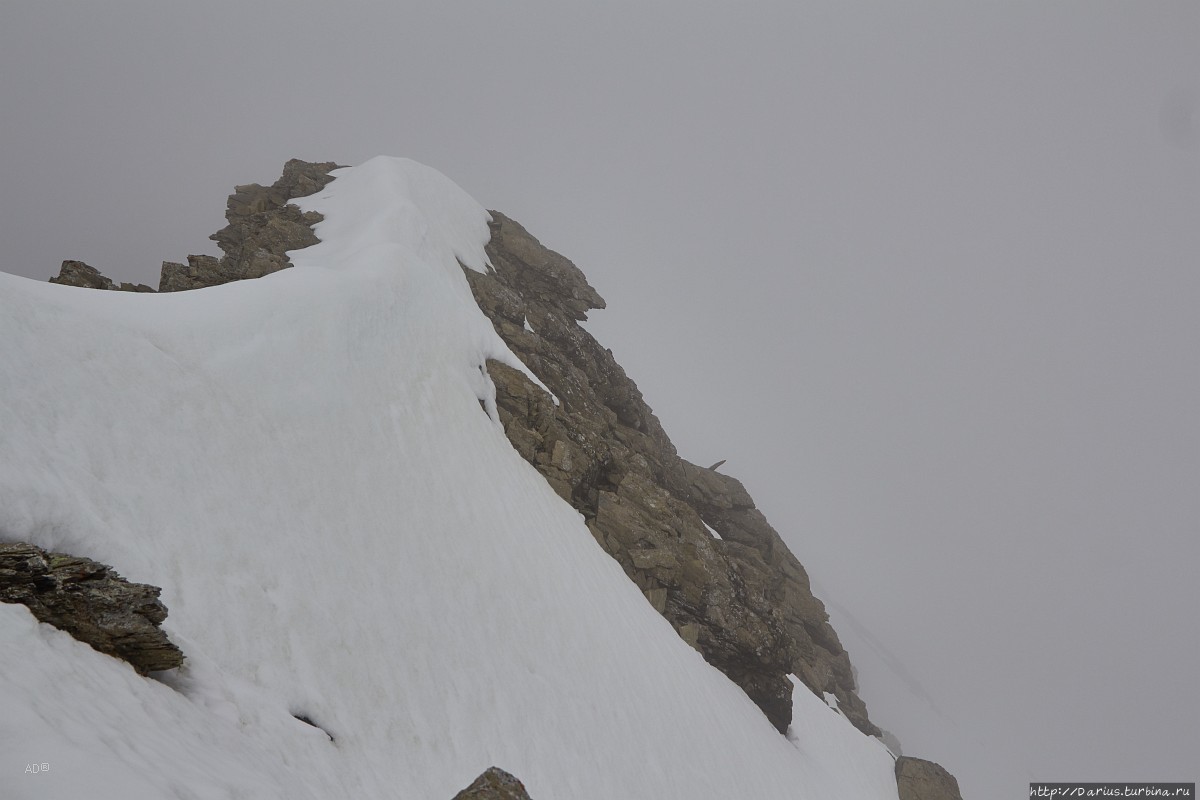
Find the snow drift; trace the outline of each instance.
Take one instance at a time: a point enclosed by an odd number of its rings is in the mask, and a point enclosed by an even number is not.
[[[523,369],[475,305],[460,266],[486,270],[487,212],[448,179],[412,161],[380,158],[335,173],[334,183],[298,204],[324,214],[319,245],[290,254],[296,268],[255,280],[164,296],[91,291],[0,276],[0,541],[24,541],[110,563],[131,580],[159,585],[170,615],[164,627],[189,658],[184,667],[155,681],[35,620],[22,606],[0,605],[0,795],[9,798],[449,798],[492,763],[519,775],[534,798],[895,798],[892,757],[812,694],[799,688],[790,737],[780,737],[746,695],[687,646],[594,541],[580,518],[511,447],[496,420],[493,391],[483,366],[490,357]]]

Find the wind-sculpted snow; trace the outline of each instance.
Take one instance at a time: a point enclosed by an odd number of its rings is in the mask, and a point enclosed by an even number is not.
[[[188,657],[184,667],[155,681],[35,620],[24,607],[0,605],[0,795],[6,798],[448,798],[493,763],[518,776],[537,800],[636,798],[892,798],[896,791],[890,754],[805,690],[798,693],[791,739],[779,736],[749,699],[681,640],[592,538],[580,518],[512,448],[495,419],[493,391],[479,366],[491,358],[520,367],[475,305],[459,265],[486,269],[487,213],[448,179],[411,161],[378,159],[336,173],[335,181],[300,205],[326,216],[316,229],[322,244],[290,254],[295,267],[252,281],[168,295],[97,292],[0,275],[0,536],[109,563],[130,579],[159,586],[170,615],[163,627]]]

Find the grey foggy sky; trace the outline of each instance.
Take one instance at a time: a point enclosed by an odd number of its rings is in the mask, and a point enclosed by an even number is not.
[[[811,572],[856,663],[873,718],[900,737],[908,753],[937,760],[957,774],[968,798],[1019,797],[1028,781],[1196,780],[1200,753],[1196,579],[1200,529],[1200,7],[1198,3],[524,3],[349,4],[287,3],[6,3],[0,13],[0,270],[45,280],[64,258],[84,259],[114,278],[156,284],[159,262],[217,249],[206,237],[223,225],[224,198],[237,183],[274,181],[287,157],[355,164],[377,154],[409,156],[442,170],[488,207],[504,211],[580,266],[610,305],[586,323],[639,384],[684,456],[703,464],[724,458]]]

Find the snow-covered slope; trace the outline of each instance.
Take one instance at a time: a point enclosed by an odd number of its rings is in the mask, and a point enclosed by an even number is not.
[[[577,798],[895,798],[892,757],[805,689],[796,692],[794,730],[780,737],[745,695],[683,642],[593,540],[582,521],[511,448],[498,424],[483,362],[492,357],[519,366],[474,304],[458,263],[484,270],[487,214],[441,174],[410,161],[380,158],[347,170],[303,207],[324,213],[319,245],[291,254],[297,267],[256,280],[165,296],[92,291],[0,276],[0,541],[27,541],[112,564],[131,580],[163,586],[168,632],[189,658],[179,672],[155,681],[35,620],[23,606],[0,605],[0,796],[7,798],[448,798],[492,763],[519,775],[537,800]]]

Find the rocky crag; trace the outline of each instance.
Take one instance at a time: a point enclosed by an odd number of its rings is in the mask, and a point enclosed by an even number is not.
[[[312,227],[323,218],[318,212],[302,212],[288,201],[292,199],[313,194],[333,179],[328,173],[339,166],[331,162],[315,164],[293,159],[286,163],[281,178],[269,187],[253,184],[237,186],[228,199],[226,212],[227,226],[210,237],[225,254],[219,258],[206,255],[189,255],[185,262],[162,262],[158,292],[171,292],[202,288],[244,279],[259,278],[290,266],[286,251],[307,247],[318,242]],[[82,261],[69,260],[63,262],[58,276],[50,279],[53,283],[90,288],[151,293],[157,290],[143,284],[115,283]]]
[[[159,627],[168,614],[159,598],[160,588],[153,586],[128,582],[108,566],[84,558],[49,552],[27,543],[0,543],[0,602],[24,604],[37,619],[65,631],[99,651],[127,661],[141,674],[172,669],[183,664],[183,655]]]
[[[838,710],[866,735],[880,735],[857,692],[852,666],[804,569],[735,478],[682,460],[637,387],[606,349],[579,325],[589,310],[603,308],[604,301],[572,262],[543,246],[517,222],[492,211],[491,238],[486,249],[493,268],[485,274],[463,268],[477,302],[514,353],[555,394],[556,401],[516,370],[489,361],[501,421],[514,448],[547,479],[550,486],[583,515],[597,543],[616,559],[654,607],[669,620],[679,635],[745,691],[781,733],[791,720],[791,674],[820,697],[835,698]],[[317,242],[311,228],[321,215],[301,212],[287,201],[315,192],[329,182],[334,163],[313,164],[292,159],[273,186],[240,185],[228,199],[226,228],[214,235],[225,256],[189,256],[186,263],[163,262],[160,292],[199,288],[265,275],[290,266],[285,253]],[[129,289],[88,273],[88,284],[74,281],[80,262],[65,262],[58,281],[109,289]]]
[[[531,800],[522,782],[509,773],[496,767],[490,767],[466,788],[457,794],[452,800]]]
[[[807,573],[759,511],[740,482],[712,468],[703,468],[680,458],[655,415],[610,353],[579,325],[589,310],[604,307],[604,302],[571,261],[539,244],[521,225],[493,211],[492,236],[487,250],[494,271],[466,273],[476,298],[508,345],[560,400],[559,405],[518,372],[497,363],[489,364],[502,420],[512,444],[586,520],[595,538],[685,639],[748,694],[782,733],[790,722],[792,685],[786,676],[793,673],[818,695],[832,694],[845,717],[870,736],[879,734],[856,691],[849,659],[829,622],[823,604],[811,594]]]

